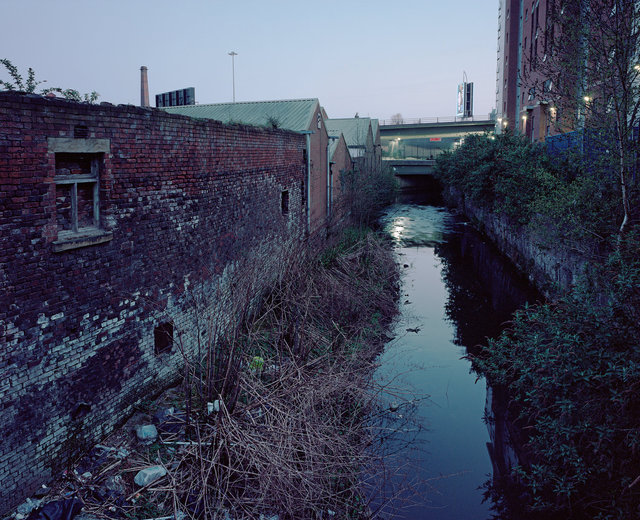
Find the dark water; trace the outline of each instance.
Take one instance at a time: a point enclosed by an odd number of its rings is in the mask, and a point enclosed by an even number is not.
[[[408,519],[469,520],[494,518],[491,501],[483,502],[483,486],[492,475],[493,467],[490,452],[507,453],[508,447],[500,446],[495,451],[484,416],[487,403],[487,386],[484,379],[471,371],[471,364],[465,357],[488,337],[498,334],[515,309],[537,298],[536,294],[503,257],[463,220],[442,207],[411,201],[390,207],[382,222],[395,241],[397,255],[403,271],[401,315],[394,329],[395,339],[389,343],[381,358],[380,379],[389,383],[387,399],[391,405],[401,405],[391,416],[402,426],[402,432],[395,440],[398,447],[395,463],[399,470],[388,478],[387,493],[399,492],[401,497],[394,502],[396,518]],[[405,440],[411,447],[401,447]]]

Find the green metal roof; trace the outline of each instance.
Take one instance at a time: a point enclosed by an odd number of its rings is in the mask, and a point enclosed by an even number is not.
[[[307,99],[270,101],[205,104],[161,108],[169,113],[179,114],[201,119],[212,119],[227,123],[240,123],[257,126],[273,127],[274,122],[278,128],[300,132],[310,129],[314,112],[319,104],[318,99]]]
[[[379,120],[377,119],[371,119],[372,131],[373,138],[375,142],[375,139],[376,133],[379,127]]]
[[[367,136],[371,122],[370,118],[361,117],[357,118],[331,119],[325,120],[325,124],[328,134],[334,136],[339,136],[341,132],[343,134],[348,147],[362,147],[366,146],[366,142]]]

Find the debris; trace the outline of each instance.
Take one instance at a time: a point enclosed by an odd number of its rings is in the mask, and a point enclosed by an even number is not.
[[[81,511],[84,506],[83,502],[76,498],[70,499],[60,500],[48,503],[30,514],[27,520],[72,520]]]
[[[140,487],[144,487],[157,480],[165,476],[168,473],[164,467],[158,465],[156,466],[152,466],[139,471],[134,478],[134,482]]]
[[[102,485],[94,493],[97,498],[102,501],[106,501],[110,499],[117,501],[126,494],[126,490],[124,482],[121,476],[115,475],[106,478]]]
[[[35,491],[34,496],[38,498],[42,498],[48,494],[51,490],[49,490],[51,489],[44,484],[42,486]]]
[[[152,444],[158,437],[158,431],[153,424],[144,424],[146,425],[141,425],[136,428],[136,434],[138,439],[144,444]]]
[[[19,505],[16,510],[19,515],[27,515],[40,506],[42,500],[34,500],[27,498],[25,502]]]
[[[419,327],[415,327],[417,328],[407,328],[406,331],[408,332],[412,332],[417,333],[422,329]]]
[[[393,402],[389,405],[389,409],[391,412],[395,412],[399,409],[400,405],[398,403],[394,402]]]
[[[118,459],[123,459],[129,456],[130,454],[129,450],[125,448],[120,448],[110,447],[99,444],[98,443],[95,447],[96,450],[103,450],[108,452],[115,456]]]
[[[207,408],[208,414],[210,414],[214,412],[219,412],[220,410],[220,400],[215,400],[215,401],[207,403]]]
[[[154,416],[154,420],[157,424],[157,428],[160,433],[167,434],[183,434],[186,424],[186,413],[181,410],[176,410],[172,407],[158,410]]]

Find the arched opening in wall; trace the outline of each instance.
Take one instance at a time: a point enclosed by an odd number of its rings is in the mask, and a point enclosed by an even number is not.
[[[172,322],[166,322],[159,325],[154,328],[154,353],[157,355],[170,351],[173,345],[173,331],[174,327]]]

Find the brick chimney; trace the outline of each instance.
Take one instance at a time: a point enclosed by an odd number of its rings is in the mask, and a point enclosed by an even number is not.
[[[141,107],[149,107],[149,94],[147,72],[147,67],[142,65],[141,69]]]

